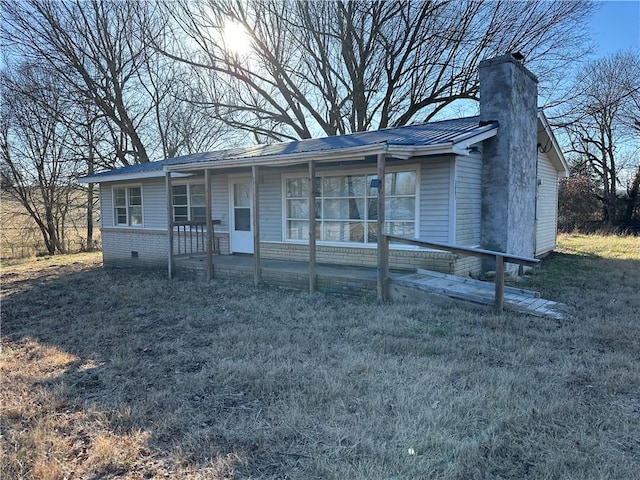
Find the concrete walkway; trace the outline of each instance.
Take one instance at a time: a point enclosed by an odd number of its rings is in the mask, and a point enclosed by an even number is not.
[[[494,283],[420,269],[416,272],[400,271],[391,271],[391,284],[412,290],[477,304],[494,306]],[[320,264],[316,267],[318,291],[351,295],[376,294],[377,272],[375,268]],[[505,286],[504,309],[538,316],[559,319],[565,318],[569,309],[566,305],[549,300],[541,299],[539,293],[523,289]],[[309,267],[307,262],[261,259],[263,283],[304,290],[308,287],[308,273]],[[213,257],[214,269],[214,278],[233,279],[249,282],[253,280],[254,259],[252,255],[217,255]],[[194,278],[204,278],[205,264],[204,255],[176,259],[177,273],[191,272]]]

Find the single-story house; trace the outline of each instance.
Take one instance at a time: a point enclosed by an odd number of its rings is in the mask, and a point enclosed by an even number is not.
[[[483,61],[480,66],[480,115],[351,134],[195,154],[101,172],[80,179],[86,183],[99,183],[104,266],[169,267],[170,276],[174,257],[214,251],[221,255],[254,254],[264,259],[310,260],[323,264],[378,266],[377,246],[378,222],[388,234],[460,246],[475,247],[529,257],[540,256],[556,248],[558,178],[568,175],[568,167],[543,112],[537,108],[537,79],[517,58],[507,55]],[[477,274],[483,269],[480,258],[461,256],[445,251],[390,242],[388,266],[399,269],[425,268],[460,275]]]

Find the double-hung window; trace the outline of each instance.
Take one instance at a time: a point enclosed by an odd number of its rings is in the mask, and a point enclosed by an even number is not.
[[[142,188],[139,186],[133,187],[121,187],[113,189],[114,219],[114,224],[120,226],[143,226]]]
[[[206,221],[206,201],[205,188],[204,184],[186,184],[182,185],[172,185],[173,216],[175,222],[197,221]]]
[[[371,181],[376,175],[363,173],[351,175],[330,175],[316,177],[316,237],[319,241],[354,243],[375,243],[377,222],[377,189],[370,187]],[[416,225],[416,189],[417,175],[415,170],[386,173],[385,178],[385,232],[414,238]],[[286,208],[285,232],[287,240],[308,240],[308,182],[306,178],[286,178],[285,182]]]

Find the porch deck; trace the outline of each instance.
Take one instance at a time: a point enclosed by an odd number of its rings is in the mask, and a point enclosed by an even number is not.
[[[428,295],[490,306],[494,304],[494,284],[468,278],[421,270],[417,271],[396,270],[391,272],[391,283],[393,287],[393,296],[406,297],[407,288],[417,294]],[[319,291],[357,296],[376,294],[377,282],[377,272],[376,268],[318,264],[316,268],[317,276],[317,287]],[[537,292],[505,286],[504,308],[510,310],[537,316],[561,319],[566,317],[568,309],[566,305],[549,300],[541,299]],[[261,274],[265,284],[300,290],[308,289],[308,262],[261,259]],[[214,278],[249,282],[253,280],[254,266],[253,255],[234,254],[236,255],[217,255],[213,257]],[[206,256],[193,256],[176,258],[176,270],[179,276],[205,279]]]
[[[369,294],[375,295],[377,286],[377,272],[375,268],[318,264],[316,268],[317,278],[317,290],[328,293],[335,293],[358,296]],[[309,263],[300,261],[290,261],[267,259],[261,258],[261,275],[265,284],[300,290],[307,290],[309,281]],[[254,256],[249,254],[234,254],[230,255],[213,255],[213,277],[222,279],[248,282],[253,281],[254,267]],[[193,255],[186,257],[175,258],[176,270],[178,277],[186,277],[204,279],[206,275],[206,255]],[[400,274],[398,270],[393,274]]]

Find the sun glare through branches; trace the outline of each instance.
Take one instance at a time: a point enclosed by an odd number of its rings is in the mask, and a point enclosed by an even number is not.
[[[225,48],[230,53],[238,55],[247,55],[251,49],[251,42],[249,33],[246,30],[243,25],[230,19],[226,19],[224,24],[223,33],[223,39]]]

